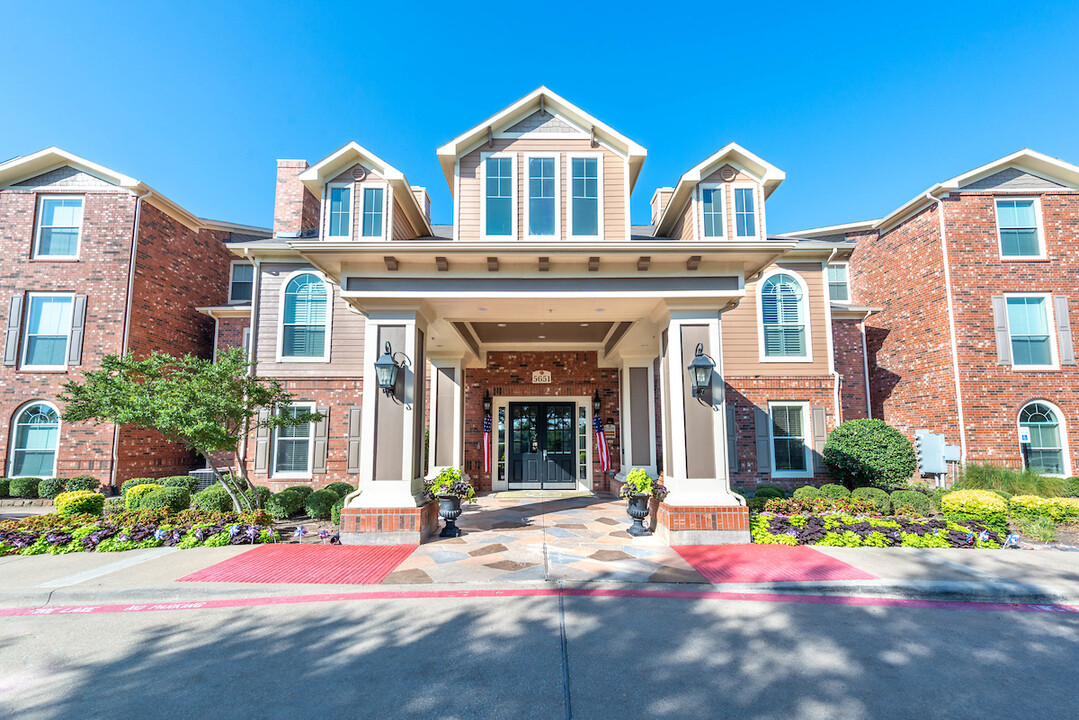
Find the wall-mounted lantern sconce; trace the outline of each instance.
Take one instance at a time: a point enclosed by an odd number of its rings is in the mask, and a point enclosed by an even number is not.
[[[482,402],[483,411],[485,415],[490,415],[492,408],[492,399],[488,391],[485,390],[485,393]]]
[[[384,352],[374,363],[377,387],[388,396],[393,395],[396,388],[399,372],[404,363],[396,361],[389,340],[385,344]],[[404,353],[396,353],[402,355]]]
[[[715,361],[703,352],[703,344],[698,342],[695,352],[695,357],[688,367],[692,384],[692,395],[699,399],[711,388],[711,382],[712,372],[716,366]]]
[[[593,407],[593,415],[598,416],[600,412],[601,408],[601,398],[597,389],[594,394],[592,403]]]

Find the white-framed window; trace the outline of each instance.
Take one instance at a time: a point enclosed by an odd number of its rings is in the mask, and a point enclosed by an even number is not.
[[[481,153],[481,181],[483,190],[481,196],[482,235],[486,238],[498,238],[515,237],[517,233],[517,211],[516,154],[496,153]]]
[[[273,462],[272,475],[278,477],[306,477],[312,475],[312,469],[315,423],[306,423],[301,425],[279,427],[274,429],[273,438]],[[314,403],[296,402],[285,408],[275,408],[275,414],[295,416],[304,413],[314,412],[315,408]]]
[[[41,196],[39,200],[38,213],[38,223],[34,246],[33,256],[64,259],[78,258],[83,218],[83,197],[79,196],[62,195],[60,196]]]
[[[764,362],[812,362],[812,353],[809,317],[809,293],[804,281],[795,271],[776,269],[764,275],[758,285],[759,326],[759,348],[760,360]]]
[[[1013,368],[1020,369],[1054,369],[1058,366],[1057,351],[1053,338],[1054,319],[1050,295],[1045,293],[1005,294],[1008,332]]]
[[[247,326],[242,329],[241,342],[241,346],[246,353],[247,357],[250,358],[251,354],[250,348],[251,340],[251,326]]]
[[[995,198],[995,205],[999,247],[1002,258],[1017,259],[1043,259],[1045,255],[1044,239],[1041,221],[1041,211],[1039,199],[1035,198]]]
[[[351,237],[352,194],[353,190],[352,184],[332,184],[327,187],[328,217],[327,237]]]
[[[254,273],[254,266],[250,263],[243,261],[234,261],[231,266],[231,273],[229,291],[229,303],[236,303],[251,302],[252,298]]]
[[[372,187],[363,185],[362,190],[363,203],[361,236],[365,238],[383,238],[384,230],[385,200],[386,194],[383,187],[378,186]]]
[[[321,276],[313,271],[305,270],[295,272],[285,278],[282,288],[281,307],[281,320],[278,336],[278,361],[328,362],[330,356],[331,316],[332,293],[329,286]]]
[[[704,237],[711,238],[722,238],[726,237],[725,210],[725,187],[721,184],[702,184],[700,188],[701,198],[701,219]]]
[[[22,366],[26,368],[47,369],[66,369],[73,316],[74,294],[68,293],[29,293],[28,298],[23,343]]]
[[[567,207],[568,216],[567,221],[569,238],[577,240],[599,240],[603,235],[603,159],[600,153],[567,154],[567,168],[569,191]]]
[[[850,302],[848,267],[848,263],[832,263],[827,266],[827,275],[829,294],[829,299],[833,301],[846,303]]]
[[[807,476],[812,475],[810,452],[809,405],[804,402],[769,402],[772,463],[772,476]]]
[[[739,238],[749,238],[756,237],[758,233],[757,226],[756,199],[756,185],[736,185],[732,188],[733,196],[735,235]]]
[[[559,164],[557,155],[547,154],[525,154],[526,188],[526,201],[524,206],[526,235],[529,239],[544,240],[559,240],[560,234]]]
[[[56,407],[49,402],[41,401],[33,401],[21,407],[16,413],[14,419],[8,477],[55,477],[60,425],[60,418]]]
[[[1067,435],[1061,411],[1053,404],[1043,400],[1037,400],[1026,403],[1019,412],[1018,421],[1024,466],[1046,474],[1066,477],[1070,471],[1067,447]],[[1029,439],[1028,443],[1021,442],[1025,439]]]

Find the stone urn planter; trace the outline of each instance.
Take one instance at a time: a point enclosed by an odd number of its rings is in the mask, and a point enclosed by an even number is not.
[[[457,518],[462,514],[461,499],[459,496],[446,494],[437,496],[439,503],[439,515],[445,522],[445,526],[438,536],[444,538],[454,538],[461,536],[461,530],[456,525]]]
[[[635,537],[648,536],[652,534],[650,530],[644,526],[643,522],[650,512],[650,502],[652,498],[662,501],[668,493],[667,488],[662,484],[661,479],[653,479],[644,468],[635,468],[627,474],[626,479],[619,492],[620,497],[626,498],[628,502],[627,514],[632,518],[632,523],[626,532]]]
[[[628,507],[627,511],[633,522],[627,531],[633,537],[647,536],[652,535],[651,531],[644,526],[643,522],[650,512],[649,504],[651,496],[646,494],[638,494],[629,497]]]

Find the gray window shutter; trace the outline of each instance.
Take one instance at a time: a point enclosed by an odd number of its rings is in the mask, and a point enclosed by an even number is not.
[[[1076,365],[1076,360],[1069,314],[1069,302],[1067,297],[1054,296],[1055,318],[1060,349],[1060,360],[1063,365]]]
[[[255,453],[255,472],[260,473],[267,474],[269,470],[270,433],[270,429],[262,424],[269,420],[270,414],[270,408],[259,408],[257,418],[259,425],[256,430]]]
[[[997,363],[1003,365],[1008,365],[1012,364],[1011,348],[1008,334],[1006,301],[1004,296],[992,296],[992,305],[998,358]]]
[[[84,337],[87,295],[75,295],[73,308],[71,333],[69,343],[67,365],[82,365],[82,349]]]
[[[346,471],[351,474],[356,474],[360,472],[361,452],[361,440],[362,406],[351,406],[349,410]]]
[[[329,417],[330,408],[326,406],[317,406],[315,410],[318,413],[323,415],[322,419],[315,423],[312,468],[312,473],[323,474],[327,472],[328,439]]]
[[[771,472],[771,446],[770,415],[767,408],[755,407],[755,426],[757,457],[757,471],[762,474]]]
[[[738,433],[736,421],[736,414],[734,406],[726,405],[726,423],[727,443],[728,465],[730,474],[734,474],[738,472],[740,466],[737,454],[737,439]]]
[[[19,339],[21,326],[23,299],[23,295],[13,295],[10,300],[9,310],[5,338],[4,364],[9,366],[17,364]]]
[[[823,456],[823,451],[827,436],[826,414],[824,406],[812,406],[811,410],[812,418],[813,452],[815,470],[820,471],[824,471]]]

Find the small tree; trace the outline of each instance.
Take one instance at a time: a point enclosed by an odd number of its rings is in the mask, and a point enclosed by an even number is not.
[[[910,441],[898,431],[881,420],[873,419],[859,419],[846,422],[830,433],[823,450],[823,458],[833,478],[850,489],[866,486],[874,486],[889,490],[897,486],[905,485],[914,474],[917,464],[914,450]]]
[[[62,416],[67,422],[113,423],[122,427],[137,427],[155,430],[169,440],[184,444],[202,456],[230,497],[237,512],[260,507],[257,492],[244,493],[244,489],[251,487],[247,480],[246,463],[239,453],[240,440],[254,429],[302,425],[322,419],[319,413],[270,413],[259,420],[258,409],[267,407],[288,408],[293,397],[274,379],[258,377],[248,371],[255,364],[248,361],[245,349],[235,348],[219,353],[216,361],[186,355],[180,358],[158,352],[139,359],[131,355],[104,357],[100,369],[85,373],[83,380],[65,383],[59,399],[67,404]],[[214,452],[232,452],[239,479],[221,476],[211,458]]]

